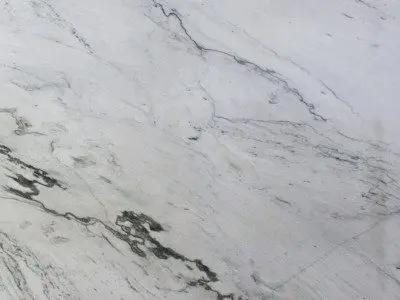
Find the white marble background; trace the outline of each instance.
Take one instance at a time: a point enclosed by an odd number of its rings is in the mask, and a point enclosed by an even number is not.
[[[250,0],[246,1],[174,0],[0,0],[0,299],[314,299],[400,299],[400,144],[399,140],[400,86],[400,2],[393,0]]]

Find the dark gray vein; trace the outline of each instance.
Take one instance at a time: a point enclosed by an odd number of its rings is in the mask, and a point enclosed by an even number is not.
[[[299,102],[304,105],[308,112],[312,115],[315,120],[320,121],[327,121],[327,118],[323,116],[317,112],[314,104],[306,101],[302,94],[299,91],[299,90],[289,85],[288,80],[283,79],[280,74],[275,71],[274,70],[262,67],[255,63],[243,58],[225,51],[204,46],[199,42],[194,39],[184,24],[182,19],[179,13],[174,9],[167,10],[162,4],[152,0],[155,7],[159,8],[162,13],[167,19],[172,18],[176,20],[187,38],[190,40],[197,50],[203,53],[207,52],[220,54],[230,58],[240,65],[248,67],[262,76],[273,82],[281,84],[285,91],[291,94],[296,97]]]
[[[150,253],[160,260],[173,259],[178,261],[189,270],[196,270],[203,275],[195,279],[185,283],[189,286],[195,286],[200,287],[215,294],[217,300],[222,299],[244,299],[240,297],[235,298],[234,294],[222,294],[211,286],[211,284],[219,281],[217,274],[199,259],[191,259],[169,247],[163,245],[150,233],[164,231],[163,227],[151,217],[144,214],[138,214],[132,211],[124,211],[116,217],[115,225],[117,229],[97,218],[88,216],[84,217],[79,216],[71,212],[60,212],[47,206],[41,201],[36,198],[40,195],[40,187],[66,189],[58,180],[49,176],[47,172],[22,161],[14,156],[11,150],[7,146],[0,145],[0,155],[3,155],[10,163],[27,171],[31,171],[32,175],[35,179],[28,179],[23,175],[16,172],[8,176],[16,183],[12,186],[3,186],[4,190],[10,194],[17,196],[17,198],[9,197],[0,197],[21,202],[20,198],[25,200],[23,202],[33,206],[53,216],[76,222],[86,227],[97,224],[102,226],[105,230],[115,238],[121,240],[129,246],[132,252],[145,259]],[[104,234],[100,234],[102,238],[117,251],[120,252]],[[14,172],[10,168],[9,172]]]
[[[44,134],[39,132],[35,132],[29,131],[29,128],[33,126],[31,124],[26,118],[17,115],[17,109],[15,108],[0,108],[0,113],[6,113],[10,115],[14,120],[17,127],[14,131],[15,134],[20,136],[25,135],[30,135],[43,136]]]
[[[41,0],[34,0],[30,2],[35,12],[38,17],[43,17],[41,13],[45,10],[44,13],[45,13],[52,18],[53,23],[62,28],[67,28],[72,36],[86,49],[88,53],[92,54],[96,53],[92,47],[83,36],[73,25],[73,24],[68,21],[61,16],[52,5],[45,1]]]
[[[363,0],[355,0],[355,2],[360,4],[364,6],[375,10],[380,10],[377,7]]]
[[[3,263],[12,276],[17,288],[21,291],[23,299],[34,299],[33,293],[29,287],[28,281],[21,268],[21,264],[23,264],[30,270],[39,277],[42,282],[42,291],[46,298],[47,299],[54,299],[54,294],[50,291],[50,287],[58,297],[62,297],[64,299],[78,299],[70,293],[74,293],[74,286],[69,280],[65,278],[63,271],[54,267],[51,265],[43,265],[38,258],[29,248],[19,245],[17,241],[6,233],[4,232],[0,232],[0,256]]]

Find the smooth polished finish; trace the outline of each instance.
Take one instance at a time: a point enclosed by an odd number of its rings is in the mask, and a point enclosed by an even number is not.
[[[232,299],[236,300],[279,299],[400,299],[400,100],[400,2],[392,0],[247,0],[188,0],[0,0],[0,280],[0,299]]]

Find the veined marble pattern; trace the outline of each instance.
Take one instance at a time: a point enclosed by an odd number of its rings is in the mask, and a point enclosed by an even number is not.
[[[0,0],[0,239],[0,299],[294,299],[400,299],[400,159],[399,127],[400,3],[394,0],[251,0],[247,1],[173,0]]]

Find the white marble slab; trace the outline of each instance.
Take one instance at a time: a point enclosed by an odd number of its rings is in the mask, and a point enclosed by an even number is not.
[[[0,260],[0,299],[342,299],[400,299],[400,184],[399,100],[400,88],[400,2],[393,0],[268,0],[229,1],[135,0],[0,0]]]

